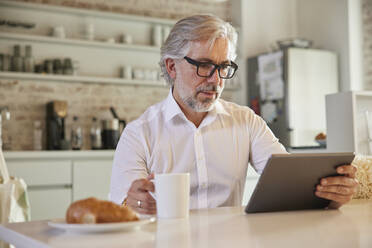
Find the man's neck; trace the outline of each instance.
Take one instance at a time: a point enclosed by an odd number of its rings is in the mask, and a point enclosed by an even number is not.
[[[178,96],[174,96],[176,95],[172,93],[174,98],[176,102],[179,106],[181,110],[189,121],[190,121],[194,124],[197,129],[205,117],[208,113],[209,112],[197,112],[193,110],[189,107],[185,105],[182,101],[178,99]]]
[[[196,112],[192,110],[191,110],[187,107],[185,107],[181,104],[177,102],[181,109],[184,114],[185,114],[186,118],[194,124],[197,129],[205,117],[208,113],[209,112]]]

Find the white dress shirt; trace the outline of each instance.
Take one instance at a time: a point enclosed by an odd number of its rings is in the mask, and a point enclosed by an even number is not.
[[[120,204],[126,196],[132,182],[137,179],[146,177],[151,173],[169,173],[190,172],[190,208],[210,208],[222,206],[241,206],[248,165],[250,163],[258,173],[261,173],[269,157],[275,153],[286,153],[285,148],[281,145],[268,127],[263,119],[257,115],[249,108],[219,99],[215,104],[213,108],[202,121],[198,128],[186,118],[170,92],[167,98],[161,102],[148,108],[138,119],[128,124],[122,134],[115,153],[112,172],[110,191],[110,200]]]

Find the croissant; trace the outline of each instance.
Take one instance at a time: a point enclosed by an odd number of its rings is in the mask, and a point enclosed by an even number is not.
[[[134,221],[138,220],[137,214],[129,207],[125,206],[121,206],[109,201],[99,200],[93,197],[81,200],[72,203],[67,210],[66,215],[66,222],[69,223],[89,224],[96,223],[124,222],[130,221]]]

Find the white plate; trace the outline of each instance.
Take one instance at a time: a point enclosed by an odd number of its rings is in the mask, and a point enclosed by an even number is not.
[[[102,232],[108,232],[125,230],[137,228],[143,225],[151,223],[156,221],[156,217],[141,217],[140,220],[136,221],[125,222],[111,223],[89,224],[69,224],[65,222],[65,219],[54,219],[48,222],[49,226],[71,232],[83,233]]]

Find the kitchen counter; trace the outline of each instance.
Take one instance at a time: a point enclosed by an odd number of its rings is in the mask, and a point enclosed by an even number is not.
[[[191,210],[189,219],[161,220],[144,226],[137,230],[129,230],[121,232],[89,234],[73,234],[49,227],[46,220],[42,221],[29,222],[0,225],[0,238],[14,244],[17,248],[28,247],[162,247],[204,247],[211,247],[215,248],[222,247],[308,247],[372,247],[372,200],[354,200],[353,202],[344,206],[339,210],[312,210],[253,214],[245,215],[243,207],[231,207],[197,210]]]
[[[79,151],[73,150],[68,150],[64,151],[5,151],[4,154],[5,159],[42,159],[51,159],[49,158],[55,159],[78,158],[113,158],[115,150],[83,150]]]

